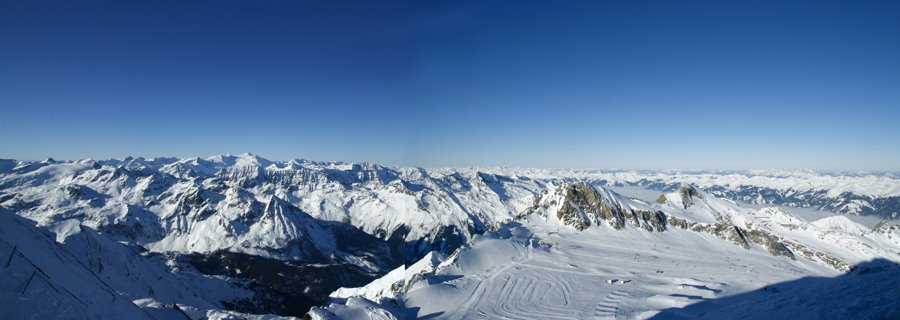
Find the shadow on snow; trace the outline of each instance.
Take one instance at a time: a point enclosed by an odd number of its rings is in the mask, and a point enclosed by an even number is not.
[[[860,264],[852,271],[833,278],[821,277],[808,277],[766,286],[756,290],[722,298],[705,300],[680,308],[671,308],[663,310],[652,318],[658,320],[685,319],[834,319],[900,319],[900,265],[884,259],[878,259]]]

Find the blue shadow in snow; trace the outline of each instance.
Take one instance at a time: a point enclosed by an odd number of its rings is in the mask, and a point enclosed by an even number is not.
[[[425,320],[430,319],[435,319],[440,317],[445,312],[437,312],[426,315],[418,315],[420,308],[418,307],[411,308],[406,308],[404,318],[407,319]]]
[[[900,265],[884,259],[878,259],[855,266],[852,271],[833,278],[821,277],[808,277],[766,286],[761,289],[722,298],[705,300],[680,308],[665,309],[650,319],[660,320],[683,319],[789,319],[793,320],[814,319],[900,319]]]
[[[437,284],[447,282],[458,279],[464,277],[461,275],[429,275],[425,277],[425,279],[429,285]]]

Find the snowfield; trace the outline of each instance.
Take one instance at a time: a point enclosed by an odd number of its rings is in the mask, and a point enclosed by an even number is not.
[[[394,310],[393,317],[399,319],[676,319],[698,318],[711,319],[763,318],[836,319],[895,319],[900,313],[900,268],[894,263],[885,263],[872,271],[848,275],[809,260],[793,260],[772,255],[758,248],[747,250],[712,236],[680,230],[652,234],[638,230],[617,231],[594,229],[579,232],[556,224],[534,221],[525,225],[514,223],[497,232],[478,237],[432,272],[419,273],[420,280],[406,283],[407,289],[398,299],[403,308],[394,307],[397,301],[385,308],[373,308],[371,304],[362,309],[337,303],[311,314],[323,318],[334,315],[346,319],[384,319],[385,310]],[[717,305],[716,301],[729,297],[743,297],[726,305]],[[694,304],[704,302],[712,305],[690,308]],[[749,292],[764,292],[744,297]],[[377,315],[364,310],[378,310]]]
[[[749,291],[764,285],[791,279],[801,274],[836,275],[834,271],[822,267],[778,259],[763,251],[749,252],[713,237],[685,231],[662,233],[649,233],[631,230],[611,233],[598,230],[590,230],[580,233],[564,228],[538,224],[516,227],[511,230],[516,235],[511,239],[482,239],[460,253],[454,263],[442,269],[436,276],[466,274],[461,278],[443,283],[411,288],[405,299],[407,308],[419,307],[418,316],[438,314],[449,319],[460,319],[468,316],[486,318],[528,318],[535,315],[546,319],[629,318],[645,318],[653,315],[656,310],[684,306],[694,301]]]

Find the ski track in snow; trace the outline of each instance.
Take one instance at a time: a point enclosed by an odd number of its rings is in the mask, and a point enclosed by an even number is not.
[[[581,296],[589,299],[594,292],[584,292],[591,286],[583,286],[577,289],[573,288],[572,280],[590,276],[595,279],[604,278],[599,275],[531,264],[529,259],[522,261],[512,262],[487,271],[489,276],[477,282],[476,287],[466,300],[443,318],[452,319],[619,319],[643,318],[643,315],[631,315],[627,305],[634,304],[649,306],[659,309],[684,306],[700,300],[716,297],[724,284],[683,277],[645,276],[636,284],[631,280],[621,280],[617,279],[596,289],[608,290],[617,286],[624,287],[609,291],[595,304],[592,310],[581,310],[574,297]],[[636,290],[647,289],[657,292],[657,294],[633,293],[627,290]],[[601,264],[612,260],[596,259]],[[561,264],[576,267],[568,263]]]
[[[539,266],[534,266],[527,263],[533,257],[532,252],[533,248],[529,246],[526,250],[526,257],[522,260],[504,264],[498,268],[489,270],[490,275],[477,283],[476,287],[468,299],[455,309],[455,313],[447,315],[446,319],[468,319],[472,318],[495,319],[567,319],[582,318],[581,311],[572,308],[573,286],[558,275],[559,271],[546,270]],[[508,272],[511,268],[522,273],[514,275]]]
[[[565,255],[558,255],[548,263],[546,255],[539,255],[536,260],[531,247],[526,248],[526,258],[497,266],[484,271],[465,301],[457,307],[447,309],[448,314],[438,317],[449,319],[618,319],[644,318],[648,314],[632,314],[632,305],[653,306],[655,310],[683,306],[701,300],[715,297],[722,292],[723,283],[705,281],[688,277],[657,275],[638,275],[633,272],[611,272],[601,266],[622,262],[623,256],[589,254],[583,250],[597,245],[569,238],[558,244],[559,250],[567,251]],[[661,258],[648,250],[645,255],[646,262],[642,263],[639,258],[627,259],[634,265],[645,265],[644,269]],[[595,299],[599,296],[603,297],[592,304],[592,308],[585,308],[583,303],[575,300]],[[579,262],[583,267],[571,262]]]
[[[615,290],[606,295],[596,307],[594,311],[594,319],[600,319],[607,320],[620,319],[619,310],[619,304],[625,299],[629,299],[630,294],[624,291],[619,290]]]
[[[709,235],[680,230],[652,233],[636,230],[625,231],[591,230],[581,232],[559,228],[550,222],[533,221],[527,227],[529,236],[477,240],[458,255],[457,261],[439,270],[438,275],[457,275],[462,277],[452,283],[416,287],[406,293],[407,307],[418,308],[418,316],[434,315],[436,319],[643,319],[653,316],[661,310],[685,307],[699,302],[759,289],[765,285],[812,275],[835,276],[837,272],[815,262],[774,256],[761,248],[747,249]]]
[[[520,262],[507,264],[500,268],[493,270],[491,276],[479,282],[473,292],[466,301],[459,306],[453,314],[448,315],[446,319],[462,319],[474,317],[489,319],[566,319],[583,318],[580,310],[572,309],[573,289],[569,283],[552,272],[548,272]],[[512,275],[506,272],[514,266],[528,271],[528,273]],[[514,297],[514,299],[508,299],[504,297]]]

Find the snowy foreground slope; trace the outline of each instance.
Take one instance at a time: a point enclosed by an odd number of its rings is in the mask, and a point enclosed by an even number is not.
[[[900,316],[900,228],[879,227],[880,231],[869,230],[840,216],[809,223],[773,207],[760,210],[745,209],[687,186],[661,196],[656,204],[642,203],[587,184],[564,184],[539,195],[533,208],[496,231],[479,236],[449,257],[433,254],[403,270],[397,270],[363,288],[343,288],[333,293],[332,305],[311,311],[312,318],[379,319],[403,318],[448,319],[669,319],[704,318],[894,319]],[[659,220],[641,218],[643,212],[657,212],[667,216]],[[718,224],[726,224],[734,231],[717,232]]]
[[[217,301],[249,296],[250,292],[219,279],[206,277],[190,270],[172,270],[160,256],[149,255],[144,251],[112,241],[88,229],[83,229],[74,221],[67,221],[45,228],[37,228],[32,222],[0,208],[0,254],[4,258],[0,278],[0,309],[5,319],[176,319],[187,317],[203,318],[208,310],[223,309]]]
[[[579,291],[581,287],[644,284],[643,290],[623,292],[655,302],[630,301],[646,308],[619,308],[629,317],[678,315],[690,303],[746,294],[767,284],[810,276],[836,277],[874,259],[897,262],[900,227],[890,218],[898,206],[899,180],[891,175],[851,174],[829,175],[810,172],[734,172],[702,173],[480,168],[452,169],[392,168],[378,165],[297,160],[278,162],[246,154],[180,159],[173,158],[26,162],[0,159],[0,226],[1,254],[34,264],[7,268],[1,288],[3,306],[17,306],[19,318],[45,311],[63,318],[139,318],[135,311],[152,318],[205,318],[302,316],[315,305],[310,316],[351,318],[470,317],[501,317],[483,310],[509,293],[498,293],[501,278],[527,282],[523,288],[546,293],[565,283],[579,299],[601,298],[612,291]],[[662,284],[673,273],[681,278],[726,283],[712,295],[689,293],[673,297]],[[809,207],[847,214],[808,221],[791,213],[792,207]],[[522,297],[539,309],[562,298],[547,294],[540,298]],[[867,226],[856,223],[858,215],[886,217],[888,221]],[[57,289],[49,291],[25,284],[35,271],[39,279]],[[36,297],[48,297],[60,302],[59,307],[41,310]],[[567,307],[561,317],[590,318],[592,313]],[[613,192],[633,188],[653,197],[635,199]],[[76,284],[58,274],[81,274],[86,284]],[[92,307],[104,299],[117,300],[109,310]],[[722,197],[754,203],[750,207]],[[475,293],[473,301],[456,301]],[[572,274],[555,274],[560,270],[572,270]]]

